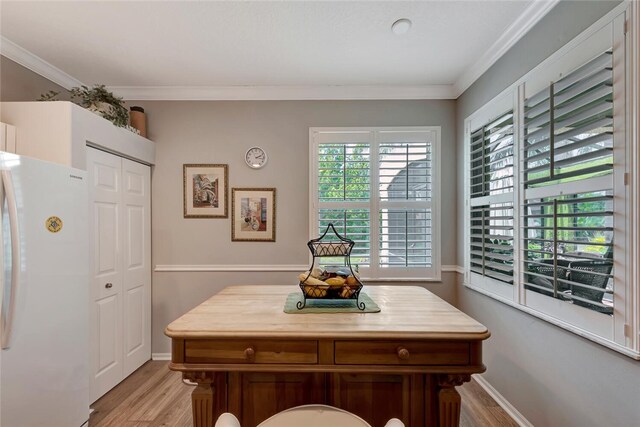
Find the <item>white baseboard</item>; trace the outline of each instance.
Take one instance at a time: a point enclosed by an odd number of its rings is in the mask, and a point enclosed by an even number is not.
[[[171,353],[152,353],[152,360],[155,361],[170,361],[171,359]]]
[[[481,375],[474,375],[473,377],[476,381],[499,405],[520,427],[535,427],[508,401]]]

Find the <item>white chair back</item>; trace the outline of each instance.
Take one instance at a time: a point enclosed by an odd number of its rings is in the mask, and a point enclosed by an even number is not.
[[[286,410],[274,415],[261,423],[258,427],[325,427],[329,426],[344,427],[372,427],[366,421],[354,414],[331,406],[314,404],[300,406]],[[220,415],[214,427],[241,427],[240,423],[234,415],[227,413]],[[384,427],[404,427],[404,424],[399,420],[393,417]]]
[[[356,415],[340,409],[324,405],[314,405],[300,406],[283,411],[262,422],[258,427],[325,427],[330,426],[353,427],[370,427],[372,426]]]

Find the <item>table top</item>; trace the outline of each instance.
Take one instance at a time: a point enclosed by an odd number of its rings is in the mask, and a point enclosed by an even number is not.
[[[410,339],[483,340],[491,336],[486,327],[425,289],[417,286],[366,286],[363,290],[382,308],[380,313],[334,313],[312,314],[285,314],[283,309],[287,294],[300,290],[298,286],[240,285],[228,287],[171,323],[165,330],[165,334],[172,338],[238,338],[242,337],[261,338],[286,337],[297,338],[341,338]]]

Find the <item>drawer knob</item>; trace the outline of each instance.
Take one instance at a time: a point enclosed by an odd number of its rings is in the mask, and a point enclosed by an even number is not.
[[[397,354],[400,360],[407,360],[410,358],[410,354],[409,350],[402,346],[397,348]]]
[[[248,347],[244,350],[245,358],[249,360],[253,359],[255,355],[255,351],[253,347],[249,346],[251,347]]]
[[[109,289],[113,287],[113,284],[111,283],[106,283],[105,286],[106,289]]]

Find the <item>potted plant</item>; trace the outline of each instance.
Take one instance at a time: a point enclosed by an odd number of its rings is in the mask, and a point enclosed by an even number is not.
[[[117,97],[111,92],[106,89],[105,85],[99,85],[97,84],[90,88],[84,85],[78,87],[74,87],[69,90],[70,95],[73,102],[89,110],[97,113],[117,126],[122,127],[128,127],[129,123],[129,114],[123,102],[122,98]],[[54,101],[60,92],[50,91],[40,96],[39,101]]]

